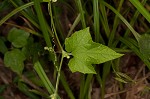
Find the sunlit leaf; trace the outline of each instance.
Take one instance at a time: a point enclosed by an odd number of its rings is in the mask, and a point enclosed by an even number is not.
[[[76,32],[70,37],[66,39],[65,44],[66,51],[72,54],[73,56],[73,57],[69,62],[68,64],[70,69],[72,72],[76,72],[78,71],[82,73],[96,73],[92,64],[97,64],[104,63],[104,62],[112,60],[122,56],[122,54],[117,53],[111,49],[106,46],[103,45],[98,43],[93,42],[89,31],[89,28],[87,28]]]

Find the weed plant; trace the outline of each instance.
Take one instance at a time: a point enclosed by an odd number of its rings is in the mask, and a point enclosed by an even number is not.
[[[130,82],[135,83],[135,81],[125,74],[120,71],[121,66],[120,65],[121,56],[127,53],[135,53],[144,63],[150,70],[150,45],[149,24],[150,20],[149,5],[149,0],[110,0],[112,1],[104,0],[5,0],[0,2],[0,13],[8,12],[9,7],[13,8],[8,14],[0,16],[0,29],[6,25],[11,27],[7,34],[7,36],[1,33],[0,36],[0,53],[4,56],[3,60],[6,67],[8,67],[18,75],[14,80],[17,85],[19,90],[32,99],[40,99],[39,97],[55,99],[61,99],[60,90],[61,85],[64,89],[69,99],[91,99],[92,87],[95,83],[98,83],[100,92],[101,99],[104,99],[105,95],[105,85],[108,77],[112,71],[115,75],[115,79],[120,85],[120,90],[123,90],[123,83],[127,83]],[[72,73],[76,72],[80,74],[80,87],[76,93],[71,87],[66,78],[68,77],[66,70],[71,74],[70,70]],[[23,20],[23,25],[18,25],[20,24],[10,22],[9,20],[13,20],[14,16]],[[29,63],[33,64],[30,69],[27,68]],[[10,46],[6,45],[9,41]],[[28,86],[32,87],[34,89],[30,89]],[[135,28],[140,27],[142,28]]]

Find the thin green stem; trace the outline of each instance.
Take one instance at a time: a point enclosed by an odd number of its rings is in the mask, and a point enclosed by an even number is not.
[[[51,23],[53,30],[53,32],[55,36],[59,46],[62,53],[60,64],[58,68],[58,69],[57,73],[58,71],[57,76],[56,83],[54,95],[54,99],[57,99],[58,89],[59,84],[60,80],[60,78],[62,63],[65,56],[66,58],[66,52],[64,51],[62,46],[59,40],[56,30],[53,18],[52,10],[52,6],[50,1],[48,4],[48,6],[49,14],[51,18]]]
[[[59,68],[58,71],[56,83],[54,94],[54,99],[57,99],[58,86],[59,85],[60,73],[62,65],[63,60],[64,58],[64,54],[62,52],[62,55]]]
[[[49,14],[51,18],[51,23],[53,30],[53,32],[55,36],[59,46],[61,50],[62,52],[63,50],[63,49],[59,40],[58,36],[56,32],[56,29],[54,24],[52,11],[51,2],[49,2],[48,5]]]
[[[52,4],[51,7],[52,5],[52,12],[51,13],[53,14],[53,18],[55,23],[54,22],[57,32],[58,36],[59,34],[59,40],[60,38],[63,42],[64,41],[66,34],[65,36],[66,33],[66,29],[65,31],[66,27],[65,29],[63,25],[65,24],[61,23],[61,21],[60,17],[57,16],[60,15],[58,8],[56,5]],[[67,15],[62,15],[65,16],[66,16]],[[64,5],[65,5],[65,4],[64,3]],[[65,17],[65,18],[66,18],[67,17]]]

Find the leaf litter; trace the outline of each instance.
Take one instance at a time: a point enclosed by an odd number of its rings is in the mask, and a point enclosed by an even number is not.
[[[149,99],[150,97],[150,92],[148,87],[150,86],[149,83],[149,79],[150,81],[148,70],[142,62],[138,59],[137,60],[137,56],[133,55],[133,53],[128,53],[130,54],[125,54],[121,60],[122,60],[120,69],[121,67],[121,72],[128,74],[131,77],[136,81],[136,84],[128,83],[129,84],[124,84],[124,89],[120,91],[119,87],[119,83],[114,80],[115,75],[113,74],[110,75],[107,80],[106,87],[105,91],[106,91],[105,99]],[[12,79],[14,78],[15,74],[15,73],[11,71],[7,68],[4,65],[3,61],[3,57],[4,56],[0,55],[0,85],[5,85],[3,84],[9,85],[1,94],[0,92],[0,97],[4,97],[4,99],[13,99],[11,98],[18,99],[29,99],[29,98],[18,90],[17,91],[17,86],[13,85],[12,84]],[[76,89],[75,91],[79,90],[79,79],[80,81],[79,77],[82,75],[79,73],[71,73],[67,68],[63,70],[68,72],[65,72],[65,76],[66,76],[68,81],[71,86],[71,90]],[[100,85],[99,87],[96,83],[96,81],[93,82],[92,93],[92,99],[100,99],[99,92],[100,94]],[[1,29],[5,34],[6,36],[6,30],[7,32],[6,26],[2,26],[6,29]],[[62,93],[63,99],[68,99],[70,98],[66,97],[64,93]],[[140,27],[136,24],[137,29],[139,30],[142,28],[143,30],[143,27]],[[71,19],[67,17],[68,12],[65,16],[69,19]],[[79,78],[78,79],[75,79],[75,78]],[[64,20],[63,17],[62,20]],[[63,22],[62,26],[64,24]],[[64,16],[64,14],[62,15]],[[121,28],[120,26],[119,28]],[[123,28],[125,28],[124,26]],[[126,3],[125,4],[126,6]]]

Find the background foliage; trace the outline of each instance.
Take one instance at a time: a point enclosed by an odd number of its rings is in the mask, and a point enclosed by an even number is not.
[[[147,0],[57,0],[15,0],[4,0],[0,2],[0,57],[2,66],[0,68],[0,94],[2,94],[0,98],[5,99],[16,97],[15,95],[9,95],[5,94],[8,89],[11,88],[11,82],[22,98],[29,97],[33,99],[49,98],[56,99],[62,98],[69,99],[103,99],[105,98],[122,99],[125,95],[126,99],[130,99],[138,97],[148,99],[149,90],[149,79],[148,81],[150,64],[149,60],[150,56],[149,24],[150,20],[150,2]],[[112,90],[109,92],[108,82],[110,83]],[[140,88],[137,92],[133,90]],[[116,86],[114,91],[113,87],[111,86]],[[126,86],[131,86],[130,88]]]

